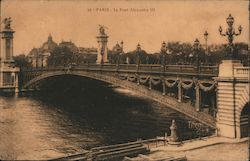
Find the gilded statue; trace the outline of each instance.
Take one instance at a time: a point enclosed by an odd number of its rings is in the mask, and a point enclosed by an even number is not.
[[[3,22],[5,26],[3,27],[6,29],[11,29],[11,21],[12,23],[11,17],[7,18],[4,18]]]
[[[100,35],[107,35],[105,33],[105,29],[106,27],[102,25],[99,25],[99,29]]]

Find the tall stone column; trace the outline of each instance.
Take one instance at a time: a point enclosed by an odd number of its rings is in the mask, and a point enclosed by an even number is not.
[[[11,27],[11,18],[6,18],[3,20],[4,26],[1,32],[1,61],[0,66],[1,64],[0,73],[0,88],[6,85],[11,88],[15,88],[18,83],[16,85],[16,79],[18,82],[18,73],[20,70],[19,68],[15,67],[13,57],[13,37],[14,31]]]
[[[97,64],[101,64],[108,63],[108,53],[107,55],[108,49],[107,47],[108,37],[105,32],[104,27],[105,26],[100,25],[99,32],[98,37],[97,35],[98,49],[98,53],[96,62]]]
[[[1,59],[2,63],[14,63],[13,56],[13,37],[14,31],[9,27],[11,26],[4,26],[6,27],[2,30],[1,35],[2,33],[1,38]],[[12,21],[10,20],[9,20],[10,22],[9,23]]]

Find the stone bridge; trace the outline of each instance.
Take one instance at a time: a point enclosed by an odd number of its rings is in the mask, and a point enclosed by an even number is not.
[[[184,114],[208,126],[217,130],[217,134],[224,137],[237,138],[246,137],[248,133],[248,123],[249,101],[249,67],[244,67],[237,61],[228,60],[223,62],[219,67],[213,66],[202,66],[198,68],[194,66],[169,65],[164,68],[159,65],[134,65],[122,64],[118,65],[110,64],[99,65],[95,64],[88,64],[72,67],[73,66],[52,68],[34,69],[23,69],[20,74],[21,86],[24,89],[30,89],[38,87],[40,82],[54,76],[67,75],[75,75],[98,80],[128,89],[155,101]]]
[[[202,104],[201,94],[207,92],[214,92],[216,88],[216,82],[211,78],[217,76],[217,67],[200,67],[199,70],[193,66],[179,66],[175,65],[167,66],[163,70],[161,65],[140,65],[139,67],[135,65],[128,65],[122,64],[118,65],[110,64],[101,65],[93,64],[87,64],[82,66],[72,67],[71,66],[65,67],[35,69],[24,69],[21,71],[22,89],[29,89],[36,88],[40,82],[50,77],[65,75],[75,75],[85,77],[102,81],[131,90],[141,95],[165,105],[166,106],[182,113],[210,127],[214,128],[216,127],[215,114],[215,100],[209,100],[213,102],[210,106],[210,115],[207,110],[205,113]],[[184,94],[184,91],[194,93],[192,97]]]

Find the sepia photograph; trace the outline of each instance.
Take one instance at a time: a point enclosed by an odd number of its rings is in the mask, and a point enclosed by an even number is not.
[[[246,0],[60,0],[0,0],[0,33],[1,37],[0,48],[0,160],[38,160],[59,161],[63,160],[78,161],[250,161],[249,153],[250,101],[250,46],[249,42],[250,2]]]

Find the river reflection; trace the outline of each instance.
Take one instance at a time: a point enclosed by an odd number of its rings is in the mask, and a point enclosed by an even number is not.
[[[106,84],[89,80],[84,80],[76,78],[72,83],[72,78],[61,78],[61,84],[59,78],[50,90],[30,95],[16,97],[0,97],[0,159],[19,159],[23,160],[46,159],[81,152],[94,146],[111,144],[132,141],[140,138],[144,139],[159,136],[163,136],[166,131],[170,135],[169,127],[172,119],[177,120],[177,124],[179,128],[178,132],[182,139],[192,137],[194,131],[188,129],[187,121],[190,120],[185,116],[140,96],[136,95],[132,92],[119,88],[111,88]]]

